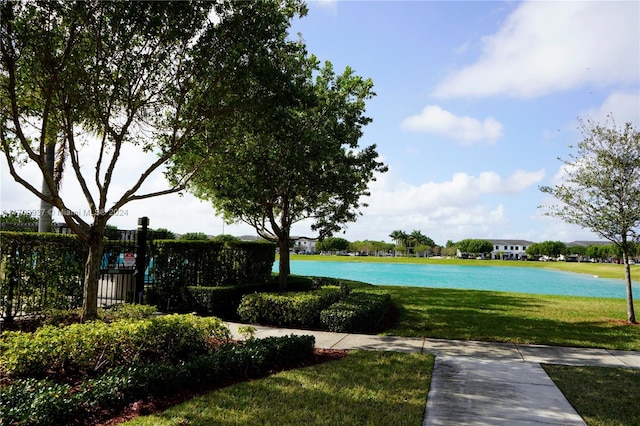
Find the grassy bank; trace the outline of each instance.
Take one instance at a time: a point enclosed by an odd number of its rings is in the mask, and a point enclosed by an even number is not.
[[[556,270],[583,274],[594,275],[604,278],[624,279],[624,270],[623,265],[615,264],[578,262],[554,262],[520,261],[480,260],[471,259],[467,260],[462,259],[399,257],[378,257],[366,256],[362,257],[342,256],[302,255],[292,255],[290,260],[304,261],[359,262],[382,263],[399,263],[467,266],[500,266],[538,268]],[[636,280],[640,280],[640,265],[632,265],[632,279]]]
[[[632,350],[640,350],[640,326],[626,324],[626,301],[622,299],[605,299],[565,296],[553,296],[484,291],[385,286],[399,310],[398,322],[384,332],[389,335],[503,342],[538,344]]]

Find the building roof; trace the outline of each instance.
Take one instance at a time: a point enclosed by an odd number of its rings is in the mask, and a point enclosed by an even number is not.
[[[532,244],[534,244],[534,242],[525,240],[507,239],[488,239],[492,244],[497,245],[509,245],[528,246]]]

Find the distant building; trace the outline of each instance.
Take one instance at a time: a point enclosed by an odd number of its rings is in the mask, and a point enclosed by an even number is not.
[[[316,254],[316,245],[317,239],[305,237],[292,237],[294,244],[292,249],[294,253],[299,254]]]
[[[535,242],[524,240],[496,239],[488,239],[493,245],[493,250],[490,255],[490,259],[505,260],[526,260],[527,258],[526,249]]]

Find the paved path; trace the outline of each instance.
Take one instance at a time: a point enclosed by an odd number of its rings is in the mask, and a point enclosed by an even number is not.
[[[423,426],[476,425],[586,425],[541,367],[540,363],[580,366],[596,366],[640,368],[640,352],[582,348],[446,340],[440,339],[391,337],[276,328],[256,326],[256,337],[295,335],[315,335],[316,347],[332,349],[352,349],[428,353],[434,354],[436,358],[432,380],[428,395]],[[240,338],[237,328],[240,324],[228,323],[235,337]]]

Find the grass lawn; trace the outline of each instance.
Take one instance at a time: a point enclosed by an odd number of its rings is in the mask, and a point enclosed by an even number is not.
[[[589,426],[640,426],[640,410],[637,405],[640,400],[640,370],[597,367],[574,367],[551,365],[543,365],[544,369],[564,394],[572,405]]]
[[[398,322],[383,333],[388,335],[488,341],[602,348],[628,350],[640,350],[640,326],[626,324],[626,301],[622,299],[606,299],[566,296],[552,296],[483,291],[408,287],[385,286],[399,310]]]
[[[345,358],[316,366],[283,372],[263,379],[242,383],[196,398],[157,414],[138,418],[125,424],[130,425],[286,425],[390,425],[418,425],[422,422],[434,359],[431,355],[408,354],[385,352],[354,351]]]

